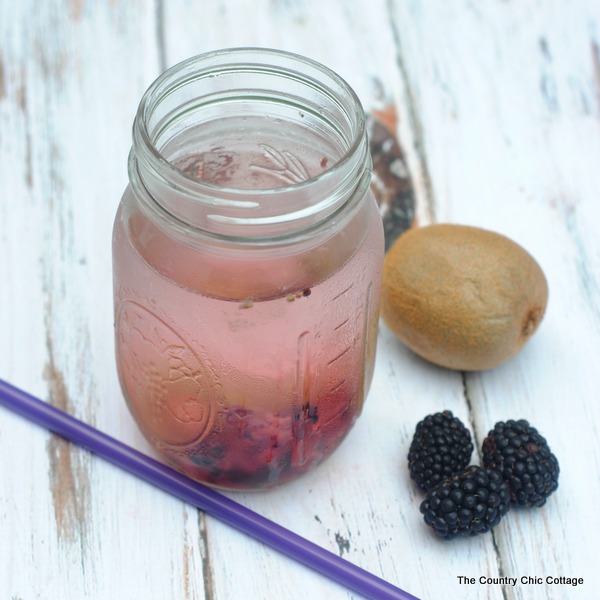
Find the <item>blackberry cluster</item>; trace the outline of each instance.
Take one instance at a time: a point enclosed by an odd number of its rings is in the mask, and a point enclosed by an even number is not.
[[[509,484],[512,503],[520,506],[531,507],[539,507],[546,503],[546,499],[558,488],[559,465],[557,459],[551,451],[545,438],[525,420],[509,420],[505,422],[498,422],[485,439],[482,446],[484,466],[498,470]]]
[[[559,466],[544,437],[524,419],[496,423],[482,444],[482,466],[468,466],[473,448],[469,431],[449,410],[428,416],[417,425],[408,456],[410,476],[427,495],[420,508],[425,521],[441,538],[450,539],[460,536],[471,536],[486,532],[493,528],[510,509],[511,504],[525,507],[542,506],[558,486]]]
[[[472,536],[486,532],[493,528],[510,509],[510,499],[509,486],[498,471],[478,466],[471,466],[466,469],[450,477],[429,491],[425,499],[421,504],[420,509],[426,523],[432,527],[437,535],[448,540],[460,536]]]
[[[470,462],[473,446],[470,433],[460,420],[453,416],[452,412],[446,411],[428,416],[417,424],[414,436],[408,454],[408,460],[410,476],[423,491],[427,492],[446,478],[465,468]]]

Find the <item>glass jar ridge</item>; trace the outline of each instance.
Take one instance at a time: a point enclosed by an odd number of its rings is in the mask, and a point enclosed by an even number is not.
[[[239,48],[217,51],[191,58],[168,70],[156,80],[142,97],[133,127],[133,145],[129,163],[129,176],[149,208],[157,217],[174,221],[175,225],[207,235],[241,239],[248,238],[276,243],[280,238],[305,232],[325,221],[353,199],[360,198],[370,183],[371,161],[366,134],[364,114],[359,100],[349,85],[328,68],[301,56],[275,50],[255,48]],[[230,119],[232,127],[252,127],[243,121],[254,122],[255,129],[262,119],[269,120],[284,128],[293,126],[304,131],[311,130],[316,140],[321,140],[324,149],[318,166],[308,167],[303,159],[289,150],[282,152],[266,143],[261,144],[265,164],[253,166],[265,176],[266,183],[256,188],[240,187],[234,183],[189,177],[176,164],[178,157],[171,154],[174,142],[186,129],[209,126]]]

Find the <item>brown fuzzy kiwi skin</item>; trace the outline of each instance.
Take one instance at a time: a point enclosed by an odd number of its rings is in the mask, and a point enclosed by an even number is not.
[[[387,253],[384,264],[381,315],[386,324],[404,344],[417,354],[436,365],[462,371],[476,371],[494,368],[515,355],[536,331],[545,313],[548,297],[547,280],[540,266],[526,250],[504,235],[477,227],[449,224],[437,224],[411,229],[401,235]]]

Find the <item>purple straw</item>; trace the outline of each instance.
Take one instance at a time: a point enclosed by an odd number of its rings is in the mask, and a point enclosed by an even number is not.
[[[157,461],[105,434],[47,403],[40,400],[0,379],[0,404],[76,444],[100,456],[109,462],[129,472],[279,551],[367,598],[378,600],[415,600],[419,599],[271,521],[248,509],[212,489],[198,483]]]

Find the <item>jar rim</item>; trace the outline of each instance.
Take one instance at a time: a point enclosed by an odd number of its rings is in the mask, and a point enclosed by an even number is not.
[[[370,180],[372,166],[367,137],[365,113],[355,92],[345,80],[327,67],[307,57],[271,48],[241,47],[222,49],[194,56],[169,68],[153,82],[142,97],[133,126],[133,144],[129,167],[130,181],[145,205],[164,222],[227,239],[275,240],[311,230],[355,204],[352,200],[363,193]],[[233,187],[196,178],[177,166],[177,151],[185,158],[185,151],[189,149],[193,159],[196,140],[185,135],[199,136],[198,157],[203,166],[202,140],[210,140],[217,126],[232,127],[230,118],[254,119],[257,115],[271,123],[289,124],[292,129],[283,129],[283,137],[297,136],[310,151],[325,142],[335,158],[320,171],[308,171],[292,152],[282,149],[283,155],[302,167],[294,179],[286,177],[293,171],[286,161],[283,168],[284,184],[276,187]],[[244,139],[265,151],[266,143],[259,144],[251,126]],[[169,148],[175,151],[170,161],[168,155]]]
[[[168,68],[151,83],[140,100],[133,126],[134,149],[137,157],[155,169],[165,171],[169,180],[175,182],[188,192],[203,195],[226,195],[230,202],[225,203],[242,208],[256,205],[250,198],[278,195],[286,191],[299,192],[335,176],[346,169],[364,142],[366,131],[365,115],[360,100],[350,85],[330,68],[315,60],[292,52],[266,47],[242,46],[231,48],[224,48],[195,55]],[[179,169],[156,147],[147,125],[149,112],[155,108],[163,94],[168,94],[187,81],[199,76],[201,66],[217,59],[228,59],[220,67],[227,65],[228,69],[257,66],[252,60],[262,57],[271,58],[271,63],[259,63],[270,69],[276,69],[283,73],[298,75],[302,79],[316,83],[316,79],[292,69],[292,65],[308,67],[336,84],[346,95],[356,117],[353,138],[340,157],[323,171],[302,181],[283,186],[259,188],[248,188],[220,185],[187,176]],[[318,81],[319,88],[333,97],[335,92],[321,81]],[[289,66],[271,64],[276,58],[287,62]]]

